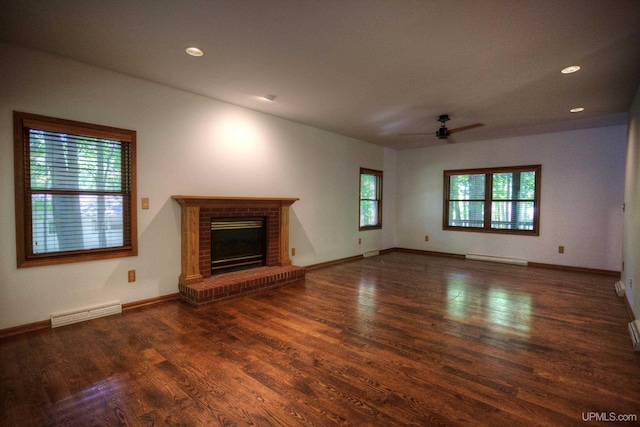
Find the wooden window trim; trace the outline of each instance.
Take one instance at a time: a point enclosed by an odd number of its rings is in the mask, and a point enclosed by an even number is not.
[[[136,163],[136,131],[74,121],[14,111],[14,171],[17,267],[22,268],[126,257],[138,255],[137,220]],[[130,157],[129,186],[129,200],[124,200],[123,215],[125,223],[129,225],[130,235],[130,242],[126,247],[93,249],[33,255],[29,253],[30,241],[32,237],[31,222],[31,205],[25,201],[26,192],[25,185],[25,180],[30,172],[26,169],[25,144],[29,144],[29,132],[31,128],[98,138],[118,140],[129,145]]]
[[[382,228],[382,218],[383,196],[383,171],[365,168],[360,168],[359,179],[359,203],[358,210],[359,214],[358,221],[359,227],[359,231],[373,230]],[[375,175],[378,179],[377,197],[378,207],[378,216],[376,225],[362,226],[360,225],[361,205],[362,200],[360,197],[362,193],[361,182],[361,178],[363,174]]]
[[[522,166],[483,168],[449,170],[445,170],[443,176],[443,230],[454,231],[472,232],[532,236],[539,236],[540,232],[540,207],[541,185],[541,165],[528,165]],[[495,174],[513,172],[530,172],[534,171],[536,175],[534,201],[533,230],[497,229],[491,227],[491,212],[493,199],[492,188],[492,175]],[[467,227],[453,226],[449,225],[449,193],[450,177],[457,175],[473,175],[476,174],[485,174],[485,182],[484,215],[485,220],[483,227]]]

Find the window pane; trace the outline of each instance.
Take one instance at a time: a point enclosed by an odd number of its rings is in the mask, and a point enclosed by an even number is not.
[[[520,172],[521,177],[520,182],[521,183],[520,190],[520,200],[535,200],[535,193],[536,175],[535,171],[529,171],[527,172]]]
[[[484,201],[451,201],[449,204],[449,219],[448,226],[467,227],[484,227]]]
[[[30,158],[31,188],[35,190],[51,189],[60,190],[75,189],[87,191],[120,191],[122,187],[122,142],[115,141],[30,129]]]
[[[533,200],[535,196],[535,171],[529,171],[527,172],[520,172],[498,173],[492,174],[492,196],[494,200]]]
[[[108,248],[124,246],[123,196],[69,195],[34,194],[31,198],[32,204],[32,224],[33,254],[86,250],[100,248]]]
[[[508,200],[512,199],[513,187],[513,173],[497,173],[492,175],[492,196],[494,200]],[[516,199],[519,197],[515,197]]]
[[[360,225],[361,227],[378,225],[378,201],[366,201],[364,200],[360,202]]]
[[[373,200],[377,199],[377,176],[369,174],[361,174],[360,193],[360,199],[366,199]]]
[[[533,230],[534,218],[534,202],[524,202],[511,201],[507,202],[492,202],[492,211],[491,228],[496,229],[531,230]]]
[[[472,175],[453,175],[450,177],[449,200],[484,200],[485,194],[485,174],[474,174]]]

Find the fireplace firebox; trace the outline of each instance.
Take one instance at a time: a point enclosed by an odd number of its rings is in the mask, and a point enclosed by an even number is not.
[[[266,265],[266,217],[239,217],[235,218],[211,218],[211,274],[215,275],[240,270],[258,267]]]

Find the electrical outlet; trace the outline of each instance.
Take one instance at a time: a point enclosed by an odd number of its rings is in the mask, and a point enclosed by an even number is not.
[[[360,237],[358,240],[358,244],[361,245],[362,241],[362,240]]]
[[[429,240],[429,236],[427,235],[425,235],[425,242],[428,242]]]
[[[295,248],[292,248],[291,253],[292,256],[295,256],[296,251]]]
[[[136,271],[134,270],[129,270],[128,273],[128,282],[135,282],[136,280]]]
[[[564,246],[559,246],[558,251],[559,253],[563,254],[565,250]]]

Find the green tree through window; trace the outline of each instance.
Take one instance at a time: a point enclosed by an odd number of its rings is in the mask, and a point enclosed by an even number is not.
[[[530,166],[464,170],[452,170],[444,172],[444,203],[443,228],[451,230],[479,231],[503,233],[539,235],[540,165]]]
[[[382,171],[360,168],[360,210],[359,229],[361,230],[382,228]]]

